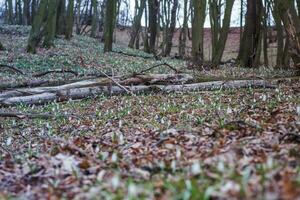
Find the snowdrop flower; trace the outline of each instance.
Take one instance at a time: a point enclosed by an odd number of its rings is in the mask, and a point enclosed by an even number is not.
[[[113,153],[111,159],[112,162],[117,162],[118,157],[116,153]]]
[[[12,144],[12,137],[8,137],[6,141],[6,145],[9,146]]]
[[[296,109],[297,111],[297,113],[300,117],[300,105],[298,105]]]
[[[137,196],[137,188],[135,184],[131,183],[130,183],[128,187],[128,194],[130,197],[134,197]]]
[[[111,185],[114,190],[118,188],[120,184],[120,180],[118,176],[114,176],[111,180]]]
[[[226,112],[227,114],[231,114],[233,112],[231,108],[229,107],[228,107]]]
[[[197,162],[194,162],[191,168],[191,172],[193,175],[197,175],[201,173],[201,167],[199,161],[195,161]]]

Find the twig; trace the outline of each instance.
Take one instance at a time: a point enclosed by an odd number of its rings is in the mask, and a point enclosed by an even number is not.
[[[131,91],[127,89],[127,88],[123,86],[119,83],[112,77],[111,77],[105,73],[101,71],[98,71],[101,73],[106,77],[109,79],[122,89],[133,96],[135,96],[135,94]]]
[[[52,119],[58,117],[52,114],[46,113],[37,114],[29,113],[7,112],[0,112],[0,117],[7,118],[17,118],[21,119],[28,118],[32,119],[36,118],[47,119]],[[69,117],[64,115],[63,115],[59,115],[63,117]]]
[[[181,72],[167,63],[160,63],[158,64],[157,64],[153,66],[150,67],[150,68],[140,71],[139,74],[142,74],[155,68],[162,66],[166,66],[172,70],[176,72],[174,73],[179,73]]]
[[[33,77],[37,77],[35,78],[39,77],[46,76],[44,75],[55,73],[64,73],[62,74],[66,73],[70,73],[76,76],[79,76],[79,73],[75,71],[71,70],[67,70],[61,69],[63,70],[52,70],[44,72],[34,74]]]
[[[120,51],[113,51],[111,52],[116,53],[128,56],[135,57],[139,57],[145,59],[150,59],[155,58],[153,59],[159,60],[157,56],[144,56],[136,54],[132,54]]]
[[[22,71],[12,66],[7,65],[3,64],[0,64],[0,68],[5,68],[10,70],[10,71],[24,75],[25,73]]]

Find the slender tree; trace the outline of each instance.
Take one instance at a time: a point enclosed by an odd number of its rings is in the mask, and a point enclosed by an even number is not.
[[[141,1],[135,0],[135,6],[136,14],[133,21],[132,29],[130,35],[130,40],[128,46],[128,47],[133,48],[136,41],[138,37],[140,29],[141,29],[141,21],[146,4],[146,0],[139,0]],[[138,3],[139,2],[141,3]]]
[[[170,55],[172,47],[172,43],[173,37],[175,31],[176,25],[176,20],[178,4],[178,0],[173,0],[173,6],[171,11],[171,15],[170,24],[167,28],[166,31],[166,35],[165,39],[166,39],[165,43],[164,56],[166,56]]]
[[[30,34],[28,41],[27,50],[30,53],[36,53],[36,48],[42,38],[43,26],[44,19],[46,14],[47,6],[47,0],[41,0],[39,4],[38,10],[36,14],[35,15]]]
[[[98,1],[96,0],[92,0],[92,11],[93,9],[92,16],[91,32],[91,37],[96,37],[96,31],[97,33],[99,23],[98,22],[99,18],[98,7]]]
[[[159,5],[159,1],[157,0],[148,0],[148,8],[149,16],[148,14],[149,22],[149,29],[150,33],[149,44],[150,51],[151,53],[155,53],[156,51],[156,45],[157,31],[158,17]]]
[[[105,24],[104,35],[104,52],[107,52],[112,51],[113,36],[115,24],[116,15],[117,5],[117,0],[108,0],[106,4]]]
[[[203,43],[204,33],[203,33],[205,18],[206,4],[206,0],[192,0],[193,8],[193,12],[192,31],[192,56],[194,65],[201,65],[203,62],[204,57],[203,48]]]
[[[289,45],[289,53],[293,61],[296,68],[300,69],[300,20],[297,14],[297,12],[295,8],[295,2],[292,0],[275,0],[278,5],[279,10],[279,14],[283,23],[285,30],[289,40],[290,40]]]
[[[262,4],[261,0],[247,0],[247,7],[246,20],[245,27],[243,33],[242,40],[240,46],[238,57],[237,59],[240,65],[244,67],[253,67],[257,66],[259,61],[261,49],[261,32],[262,10]]]
[[[74,0],[69,0],[68,3],[67,13],[66,24],[66,34],[65,32],[66,39],[71,39],[73,31],[73,27],[74,15]]]
[[[180,57],[184,57],[186,53],[186,42],[188,30],[188,0],[184,0],[184,4],[183,8],[184,12],[183,18],[183,22],[179,38],[179,55]]]
[[[211,14],[212,40],[212,62],[213,66],[216,66],[220,64],[224,52],[227,39],[230,27],[231,17],[234,0],[227,0],[225,3],[225,10],[222,25],[221,24],[221,17],[217,17],[221,15],[221,1],[219,1],[219,4],[214,4],[217,3],[216,0],[212,0],[216,2],[211,2],[215,5],[210,5]]]
[[[13,4],[12,0],[7,0],[7,6],[8,4],[7,10],[8,8],[7,13],[7,18],[8,24],[13,24],[13,20],[14,22],[13,17]]]
[[[58,7],[58,1],[60,0],[50,0],[52,1],[48,1],[48,6],[46,23],[45,30],[45,35],[43,45],[44,47],[49,48],[53,46],[54,46],[54,42],[57,24],[56,23]]]

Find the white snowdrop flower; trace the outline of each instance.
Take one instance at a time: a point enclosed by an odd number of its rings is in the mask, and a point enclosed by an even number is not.
[[[218,162],[217,168],[220,172],[224,172],[225,170],[225,166],[223,162]]]
[[[187,190],[191,190],[192,188],[192,184],[190,180],[186,180],[185,182],[186,188]]]
[[[176,170],[176,160],[172,160],[171,164],[171,168],[174,173]]]
[[[180,148],[177,148],[176,151],[176,157],[177,159],[181,158],[181,152]]]
[[[6,141],[6,145],[9,146],[12,144],[12,140],[13,138],[12,137],[8,137]]]
[[[114,190],[118,188],[120,184],[120,180],[118,176],[114,176],[111,180],[111,185]]]
[[[198,101],[200,104],[204,104],[204,102],[202,98],[200,97],[199,96]]]
[[[62,169],[70,173],[74,172],[75,171],[79,171],[78,167],[77,167],[79,163],[73,156],[69,156],[64,154],[59,153],[61,154],[59,154],[54,157],[60,161],[62,165]]]
[[[266,101],[267,99],[267,95],[265,94],[264,93],[261,97],[262,101]]]
[[[273,159],[270,157],[267,158],[267,163],[266,163],[268,168],[271,169],[272,168],[274,163],[273,164]]]
[[[124,135],[121,133],[119,133],[118,136],[118,143],[121,145],[125,143],[124,140]]]
[[[199,161],[196,161],[196,163],[195,161],[191,167],[191,172],[193,175],[197,175],[201,173],[201,167]]]
[[[137,189],[138,189],[135,184],[131,183],[130,183],[128,187],[128,195],[131,197],[136,197],[137,195]]]
[[[97,175],[97,181],[101,182],[103,180],[105,173],[104,169],[103,171],[102,169]]]
[[[298,105],[296,109],[297,111],[297,113],[300,117],[300,105]]]
[[[231,114],[233,112],[231,108],[229,107],[228,107],[226,112],[227,114]]]
[[[112,162],[117,162],[118,158],[117,154],[115,153],[113,153],[111,159]]]

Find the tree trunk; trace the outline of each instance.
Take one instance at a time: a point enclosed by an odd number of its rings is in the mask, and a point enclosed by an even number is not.
[[[146,0],[140,0],[140,2],[139,6],[137,6],[138,2],[138,0],[136,0],[136,13],[137,13],[134,19],[130,36],[130,40],[128,46],[128,47],[133,48],[134,46],[134,44],[137,39],[141,26],[141,21],[146,4]]]
[[[203,35],[204,35],[203,31],[205,19],[206,4],[206,0],[192,0],[194,12],[192,23],[192,57],[194,65],[202,65],[204,57],[203,48]]]
[[[171,12],[171,19],[169,27],[167,27],[166,44],[164,52],[164,56],[166,56],[170,55],[172,47],[172,43],[174,32],[175,32],[176,24],[177,11],[178,5],[178,0],[173,0],[173,6]]]
[[[152,53],[156,53],[156,45],[157,31],[158,15],[159,5],[159,1],[157,0],[148,0],[148,3],[149,21],[150,39],[149,44],[150,52]]]
[[[29,25],[30,21],[30,12],[29,7],[30,9],[29,0],[23,0],[23,24],[25,25]]]
[[[213,66],[216,66],[220,64],[224,52],[227,39],[230,28],[231,17],[233,6],[235,0],[227,0],[226,3],[225,11],[222,25],[224,26],[220,27],[220,22],[221,24],[220,20],[216,26],[215,27],[213,31],[217,31],[217,33],[213,33],[214,37],[215,38],[213,43],[212,62]]]
[[[75,21],[76,25],[76,34],[80,34],[81,30],[81,25],[80,21],[81,9],[80,11],[81,7],[81,0],[77,0],[76,5],[76,17]]]
[[[43,45],[44,47],[49,48],[54,46],[54,42],[56,30],[57,25],[56,23],[57,15],[58,1],[60,0],[52,0],[48,2],[47,18],[46,20],[45,35]]]
[[[7,9],[7,14],[8,24],[13,24],[13,20],[14,22],[13,17],[13,4],[12,0],[7,0],[8,8],[7,6],[8,11]]]
[[[36,14],[35,15],[30,34],[27,47],[27,51],[30,53],[36,53],[36,48],[42,38],[43,27],[42,27],[44,19],[46,14],[47,8],[47,0],[41,0],[39,4],[38,10]]]
[[[277,0],[278,2],[279,13],[281,17],[281,19],[284,25],[284,27],[290,41],[289,46],[289,53],[293,61],[296,68],[300,70],[300,20],[297,14],[293,0]]]
[[[98,10],[98,4],[97,0],[92,0],[92,6],[93,10],[92,17],[91,32],[91,37],[96,37],[97,34],[96,34],[98,30],[98,25],[99,25],[98,21],[99,17]]]
[[[74,11],[74,0],[69,0],[68,5],[67,11],[66,26],[66,34],[65,36],[67,40],[71,39],[73,31],[73,27]]]
[[[182,59],[185,56],[186,52],[186,43],[188,28],[188,0],[184,0],[184,8],[183,23],[179,38],[179,55]]]
[[[105,42],[104,43],[104,52],[107,52],[112,51],[113,37],[116,16],[117,2],[116,0],[109,0],[108,2],[107,0],[106,7],[105,27],[104,38]]]
[[[259,45],[261,45],[261,30],[262,8],[262,4],[261,0],[247,0],[247,7],[246,22],[240,46],[239,54],[237,59],[239,63],[240,66],[247,67],[255,67],[259,64],[255,62],[257,62],[260,55],[257,54],[257,50],[259,50]]]
[[[58,0],[57,18],[56,27],[56,35],[65,35],[66,31],[66,0]],[[53,0],[49,0],[51,1]]]

